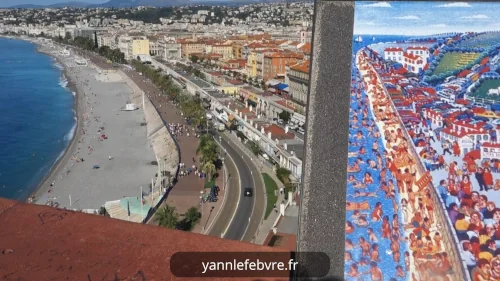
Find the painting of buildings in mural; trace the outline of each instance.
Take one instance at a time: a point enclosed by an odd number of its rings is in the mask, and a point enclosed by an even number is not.
[[[497,19],[500,3],[398,2],[356,2],[353,39],[349,147],[345,252],[345,280],[400,280],[423,281],[500,280],[500,142],[497,137],[500,131],[500,23]]]

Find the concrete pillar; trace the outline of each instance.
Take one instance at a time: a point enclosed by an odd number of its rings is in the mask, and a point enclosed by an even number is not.
[[[272,132],[268,132],[267,135],[270,140],[272,138],[271,133]]]
[[[288,193],[288,202],[291,206],[293,199],[293,194],[290,190]]]
[[[245,107],[248,108],[249,106],[247,99],[245,102]]]
[[[252,112],[253,108],[252,104],[251,106],[250,104],[249,107],[250,112]]]
[[[286,125],[285,128],[285,133],[288,133],[289,127],[288,129],[288,125]]]
[[[280,206],[280,215],[283,216],[285,215],[285,204],[281,203]]]

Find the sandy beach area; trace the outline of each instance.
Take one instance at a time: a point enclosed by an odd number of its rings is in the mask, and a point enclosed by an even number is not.
[[[106,201],[117,200],[125,196],[139,197],[141,185],[146,195],[149,191],[150,182],[157,170],[157,166],[150,163],[156,159],[151,143],[147,138],[143,109],[132,111],[125,111],[121,110],[130,99],[132,91],[120,75],[113,72],[102,71],[93,65],[85,66],[76,66],[73,56],[61,56],[53,49],[42,47],[39,51],[54,56],[65,69],[65,75],[69,82],[68,86],[76,93],[75,110],[78,116],[77,126],[73,139],[64,154],[34,194],[35,204],[54,204],[55,206],[81,210],[98,210]],[[99,168],[95,169],[96,164]]]

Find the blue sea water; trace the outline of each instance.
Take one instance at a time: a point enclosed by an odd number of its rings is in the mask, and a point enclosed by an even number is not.
[[[64,87],[66,83],[61,69],[53,58],[36,52],[36,46],[25,41],[0,38],[0,197],[22,200],[27,199],[62,154],[72,138],[76,124],[75,115],[73,109],[74,97],[71,91]]]
[[[401,266],[405,269],[404,258],[404,254],[408,249],[406,243],[400,241],[400,252],[401,256],[399,264],[395,262],[390,251],[390,240],[382,238],[382,222],[372,222],[370,216],[373,209],[377,202],[382,203],[383,216],[388,216],[390,223],[394,214],[393,205],[391,200],[385,198],[385,193],[379,192],[380,182],[392,180],[396,186],[396,180],[392,178],[388,170],[386,178],[382,179],[379,174],[381,167],[377,170],[371,169],[366,162],[369,160],[377,161],[376,154],[371,149],[374,142],[378,144],[380,154],[383,157],[382,153],[384,146],[381,138],[369,137],[369,133],[366,128],[361,127],[359,128],[350,128],[351,137],[348,139],[359,144],[349,146],[349,152],[358,152],[361,146],[365,147],[367,153],[361,156],[365,163],[360,164],[361,171],[354,173],[350,173],[358,182],[362,182],[365,173],[369,172],[375,182],[362,189],[355,189],[352,183],[347,183],[346,192],[348,197],[348,201],[357,203],[368,202],[370,209],[360,212],[366,214],[369,224],[367,227],[360,227],[355,225],[355,231],[346,235],[346,239],[350,239],[356,245],[360,244],[358,238],[363,237],[372,244],[378,244],[379,256],[380,260],[376,263],[383,273],[385,281],[395,277],[397,281],[408,280],[408,274],[405,279],[400,277],[396,278],[396,266]],[[362,35],[363,39],[363,43],[353,43],[353,56],[362,48],[372,44],[398,41],[410,39],[410,37],[386,35],[386,36],[377,35],[373,41],[371,35]],[[348,272],[352,263],[356,263],[359,267],[359,272],[366,272],[371,268],[367,265],[360,265],[361,255],[361,249],[358,247],[348,252],[352,255],[352,261],[348,262],[346,260],[344,271]],[[354,198],[353,195],[356,190],[363,192],[377,192],[378,197],[364,197]],[[370,242],[367,230],[371,227],[375,235],[378,239],[378,242]],[[360,109],[357,102],[356,98],[352,97],[350,105],[351,109],[356,111]],[[397,214],[399,218],[400,228],[398,233],[404,234],[401,210],[398,210]],[[366,121],[369,123],[374,121],[372,117],[371,108],[368,106],[368,117]],[[353,211],[346,211],[346,220],[352,222]],[[364,137],[362,140],[356,140],[354,137],[359,129]],[[353,61],[353,68],[351,72],[353,79],[356,79],[357,70]],[[347,281],[356,281],[361,278],[354,278],[346,275],[345,277]],[[349,157],[348,164],[353,165],[357,157]],[[400,202],[401,199],[396,187],[396,202]],[[362,280],[371,280],[370,275],[363,275]],[[362,100],[366,97],[366,92],[362,90]],[[387,164],[383,160],[383,168]],[[350,119],[351,121],[353,116],[351,111]],[[358,86],[359,82],[352,85]],[[370,262],[370,256],[366,259]]]

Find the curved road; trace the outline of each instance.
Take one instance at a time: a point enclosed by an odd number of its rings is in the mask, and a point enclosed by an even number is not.
[[[215,138],[217,143],[219,143],[219,136],[221,136],[221,145],[231,157],[232,160],[238,171],[240,179],[240,188],[239,197],[232,197],[240,199],[237,204],[236,211],[230,221],[226,231],[222,237],[227,239],[236,240],[242,240],[250,243],[256,233],[262,219],[265,208],[265,199],[261,176],[257,168],[244,152],[236,145],[226,138],[227,137],[216,132],[210,132]],[[244,193],[245,188],[253,188],[253,197],[245,197]]]

